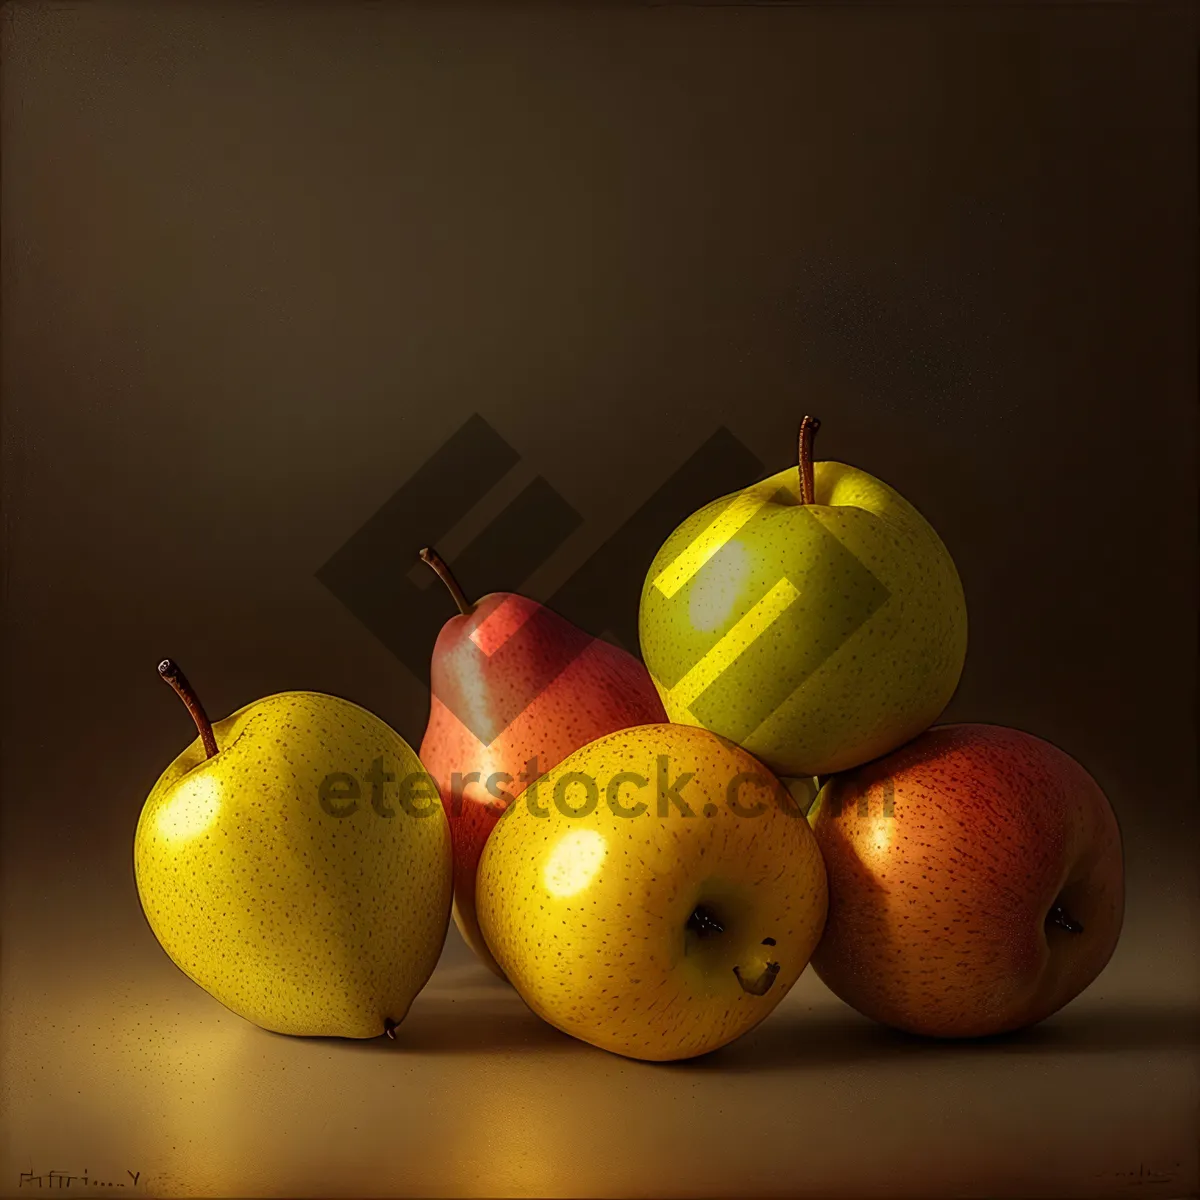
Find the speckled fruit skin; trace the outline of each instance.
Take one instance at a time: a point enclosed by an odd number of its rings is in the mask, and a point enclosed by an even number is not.
[[[287,1034],[370,1038],[384,1033],[386,1018],[399,1024],[436,965],[448,926],[451,897],[451,846],[448,826],[428,775],[409,792],[410,813],[399,802],[401,779],[424,770],[411,748],[386,723],[349,701],[313,692],[286,692],[256,700],[213,726],[219,753],[207,760],[199,737],[163,772],[143,806],[134,838],[134,867],[139,898],[151,929],[176,966],[228,1008],[265,1029]],[[319,804],[321,781],[333,772],[352,774],[360,783],[357,808],[344,816],[331,815]],[[369,777],[375,759],[397,779],[380,790],[382,814],[374,808]],[[350,806],[350,798],[328,801],[337,812]]]
[[[1106,797],[1085,769],[1058,748],[1027,733],[994,725],[964,724],[935,727],[887,757],[826,783],[808,815],[827,866],[830,895],[829,923],[812,961],[818,974],[836,995],[870,1018],[902,1030],[936,1037],[970,1037],[1006,1032],[1038,1022],[1067,1004],[1094,980],[1112,956],[1122,926],[1124,895],[1122,846],[1116,818]],[[1046,920],[1056,903],[1083,929],[1073,933]],[[892,816],[884,815],[890,789]]]
[[[842,463],[814,463],[814,504],[800,504],[799,470],[793,467],[699,509],[672,533],[651,563],[641,595],[639,621],[640,650],[672,722],[700,725],[733,739],[782,776],[824,775],[848,769],[888,752],[927,728],[941,713],[957,687],[967,651],[967,613],[961,582],[947,549],[918,511],[882,481]],[[786,576],[798,593],[789,611],[754,636],[739,635],[739,624]],[[690,547],[704,565],[671,596],[662,589],[663,577]],[[747,510],[754,513],[731,534],[728,519]],[[707,653],[713,655],[706,667],[695,667]],[[716,689],[706,700],[701,688]]]
[[[431,713],[420,748],[420,758],[436,781],[450,822],[454,851],[454,920],[465,941],[494,973],[504,977],[480,932],[476,910],[476,875],[482,848],[502,812],[530,781],[594,738],[633,725],[666,722],[666,714],[645,668],[633,655],[590,635],[531,599],[513,593],[492,593],[479,600],[472,615],[457,615],[448,620],[439,635],[431,660]],[[479,675],[479,656],[469,652],[469,638],[481,625],[519,627],[537,613],[540,639],[515,667]],[[440,699],[452,688],[469,695],[471,705],[504,709],[515,698],[538,694],[499,736],[486,745]],[[529,684],[572,653],[570,663],[541,691]],[[496,784],[497,798],[485,785],[495,773],[509,774],[511,781]],[[452,786],[455,771],[464,782],[456,801]],[[526,764],[536,757],[538,769],[527,773]]]
[[[660,1061],[692,1057],[719,1048],[754,1027],[770,1013],[800,976],[820,936],[828,906],[823,863],[806,820],[766,768],[726,739],[694,727],[660,724],[627,729],[596,740],[569,756],[508,810],[487,841],[479,867],[478,916],[488,945],[526,1003],[547,1022],[585,1042],[631,1058]],[[659,755],[666,758],[666,783],[682,781],[678,793],[693,815],[685,816],[674,803],[659,804]],[[687,926],[698,905],[707,908],[724,926],[722,933],[701,938]],[[734,967],[749,981],[767,979],[768,963],[779,964],[774,980],[761,996],[744,991]],[[588,815],[566,816],[555,796],[567,810],[586,808],[587,786],[575,774],[583,773],[596,784],[597,803]],[[730,784],[744,772],[754,777],[732,794],[736,804],[759,815],[740,815],[728,804]],[[610,788],[619,806],[647,805],[638,815],[620,816],[609,802]]]

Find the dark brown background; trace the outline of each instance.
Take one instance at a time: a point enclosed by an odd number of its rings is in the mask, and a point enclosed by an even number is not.
[[[0,1192],[16,1191],[19,1171],[65,1169],[166,1194],[730,1192],[1196,1194],[1198,904],[1196,858],[1196,35],[1191,9],[1149,6],[545,8],[47,4],[4,7],[3,232],[4,605],[2,1102]],[[153,665],[177,656],[217,717],[272,691],[303,687],[352,697],[419,742],[428,694],[314,577],[314,572],[471,413],[479,412],[585,517],[584,525],[524,588],[548,596],[717,425],[725,424],[774,471],[789,462],[802,411],[823,417],[818,456],[852,462],[892,483],[933,521],[958,563],[968,598],[972,638],[963,682],[945,717],[1013,724],[1052,740],[1086,764],[1111,798],[1125,834],[1129,883],[1127,931],[1103,980],[1045,1027],[993,1047],[922,1047],[866,1025],[807,975],[770,1023],[703,1064],[666,1069],[624,1062],[558,1036],[476,968],[455,935],[396,1048],[298,1042],[261,1034],[175,972],[142,921],[131,872],[132,834],[144,795],[192,734]]]

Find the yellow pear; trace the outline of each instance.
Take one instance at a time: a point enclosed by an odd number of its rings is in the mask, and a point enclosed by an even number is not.
[[[434,784],[407,743],[382,720],[348,700],[299,690],[264,697],[212,725],[179,667],[167,659],[158,668],[191,710],[201,735],[162,773],[143,806],[135,835],[134,868],[141,905],[152,931],[176,966],[228,1008],[264,1028],[285,1034],[368,1038],[392,1032],[434,969],[446,936],[451,900],[451,846],[448,824]]]
[[[786,789],[762,764],[727,739],[697,727],[656,724],[630,728],[593,740],[525,789],[505,812],[485,843],[477,879],[477,912],[487,946],[528,1005],[542,1018],[568,1034],[615,1053],[646,1060],[688,1059],[725,1045],[765,1019],[800,976],[817,944],[828,912],[824,865],[807,820]]]

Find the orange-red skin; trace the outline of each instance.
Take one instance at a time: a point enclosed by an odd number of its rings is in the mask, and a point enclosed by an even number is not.
[[[1119,937],[1124,909],[1123,856],[1117,820],[1105,795],[1082,766],[1056,747],[1027,733],[998,726],[967,724],[934,727],[896,751],[832,780],[810,817],[827,866],[830,906],[826,930],[812,961],[817,974],[837,995],[865,1015],[892,1027],[927,1036],[968,1037],[1006,1032],[1041,1021],[1070,1001],[1094,980],[1110,959]],[[1055,902],[1084,930],[1071,933],[1045,921]],[[891,787],[892,816],[882,814]]]

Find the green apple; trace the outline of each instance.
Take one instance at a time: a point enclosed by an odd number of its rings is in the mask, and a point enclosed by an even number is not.
[[[298,690],[264,697],[212,725],[187,681],[169,659],[158,668],[189,706],[201,735],[162,773],[142,808],[134,840],[134,870],[141,905],[153,933],[175,965],[228,1008],[265,1029],[287,1034],[368,1038],[392,1032],[434,969],[446,936],[451,902],[451,840],[436,786],[406,742],[379,718],[347,700]]]
[[[806,417],[801,434],[801,464],[710,503],[685,520],[667,539],[650,566],[640,600],[639,631],[642,655],[671,721],[706,728],[732,739],[782,776],[833,774],[888,752],[926,729],[941,713],[957,686],[967,650],[967,616],[962,586],[947,548],[916,509],[882,481],[845,464],[810,460],[815,420]]]
[[[477,913],[489,950],[530,1008],[567,1034],[618,1054],[645,1060],[675,1060],[707,1053],[739,1037],[766,1017],[800,976],[819,940],[828,909],[824,866],[808,821],[780,783],[764,766],[728,740],[695,727],[656,723],[630,728],[591,741],[526,788],[500,819],[484,846],[477,878]]]

